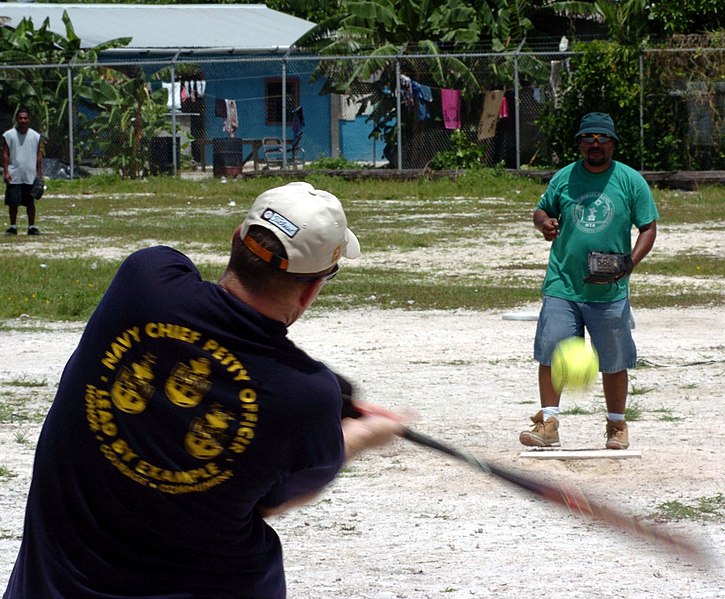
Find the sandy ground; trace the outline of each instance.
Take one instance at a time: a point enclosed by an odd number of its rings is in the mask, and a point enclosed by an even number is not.
[[[643,519],[667,501],[690,503],[725,492],[725,437],[721,424],[725,375],[725,311],[714,309],[635,310],[635,334],[642,366],[630,374],[631,402],[641,407],[642,417],[630,425],[632,448],[642,450],[641,459],[541,460],[522,458],[518,435],[537,408],[536,365],[530,356],[535,322],[502,319],[502,312],[434,312],[359,310],[310,314],[291,328],[291,335],[302,347],[358,382],[364,398],[394,408],[412,407],[419,413],[414,428],[505,467],[578,486],[598,500]],[[273,520],[284,544],[290,598],[368,598],[373,599],[458,597],[603,597],[712,598],[725,596],[725,520],[687,521],[654,524],[697,540],[720,560],[709,569],[647,543],[547,504],[436,452],[400,440],[351,462],[332,486],[311,504]],[[59,375],[83,328],[81,323],[51,324],[20,320],[0,332],[0,404],[31,400],[38,406],[38,424],[16,419],[0,425],[0,464],[13,475],[0,477],[0,591],[5,587],[21,538],[24,506],[40,419],[51,401]],[[598,385],[587,393],[563,397],[562,409],[578,407],[586,414],[563,415],[560,429],[564,448],[603,448],[604,439],[603,397]],[[537,311],[538,304],[519,309],[519,315]]]
[[[411,407],[419,414],[412,427],[502,466],[579,487],[600,501],[638,518],[647,518],[667,501],[690,505],[725,493],[725,440],[721,420],[725,405],[725,312],[722,305],[708,309],[634,310],[641,367],[630,374],[631,405],[639,407],[641,417],[630,424],[631,448],[641,450],[641,459],[537,460],[522,457],[518,437],[538,408],[536,365],[531,356],[535,325],[531,320],[506,320],[501,312],[430,311],[357,309],[328,313],[315,309],[292,327],[290,336],[309,352],[358,382],[363,398],[396,409]],[[290,599],[384,599],[553,597],[558,598],[725,598],[725,518],[654,524],[697,540],[717,558],[713,568],[696,565],[659,547],[566,512],[441,454],[400,440],[350,463],[335,482],[315,502],[273,520],[284,545]],[[10,472],[0,477],[0,592],[5,588],[22,535],[23,512],[37,436],[61,372],[82,331],[83,323],[45,323],[24,319],[4,323],[0,331],[0,469]],[[366,253],[358,262],[425,272],[485,272],[487,276],[524,276],[538,287],[549,247],[531,227],[528,212],[519,223],[502,228],[481,225],[479,241],[400,253]],[[604,447],[604,401],[599,384],[586,394],[565,394],[561,406],[580,413],[561,416],[562,447],[590,450]],[[725,253],[722,221],[695,225],[661,226],[652,259],[677,254]],[[670,295],[680,289],[715,289],[725,301],[725,277],[700,277],[694,262],[692,277],[635,276]],[[45,235],[23,249],[40,255],[77,249],[77,240]],[[119,258],[135,248],[110,248],[101,240],[86,243],[84,255]],[[186,245],[191,258],[209,260],[209,248]],[[38,416],[31,421],[20,417],[22,405],[32,405]],[[536,314],[539,304],[518,308],[516,314]],[[481,206],[500,200],[481,198]]]

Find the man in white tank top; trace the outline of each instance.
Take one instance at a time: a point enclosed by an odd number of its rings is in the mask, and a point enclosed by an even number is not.
[[[3,133],[3,157],[4,181],[6,185],[5,202],[9,210],[10,227],[6,230],[5,235],[17,235],[17,212],[21,205],[26,207],[28,219],[28,235],[37,235],[41,232],[35,225],[35,200],[31,192],[36,177],[42,180],[42,152],[41,135],[30,127],[30,115],[28,109],[20,108],[16,115],[16,126]]]

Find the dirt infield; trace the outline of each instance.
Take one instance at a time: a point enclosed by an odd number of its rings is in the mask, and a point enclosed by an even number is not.
[[[642,367],[632,372],[630,405],[640,407],[641,417],[630,424],[632,448],[641,450],[642,458],[563,461],[522,459],[517,437],[537,408],[536,366],[531,357],[535,322],[503,320],[501,312],[434,312],[357,310],[309,315],[291,328],[291,337],[309,352],[357,381],[365,398],[394,408],[411,407],[419,413],[413,427],[504,466],[577,485],[599,499],[641,518],[653,513],[663,502],[688,504],[723,493],[725,437],[722,430],[723,388],[725,381],[725,314],[722,309],[637,310],[635,335]],[[712,598],[725,596],[722,563],[709,571],[645,543],[547,505],[444,456],[400,440],[349,464],[330,488],[312,504],[276,518],[273,524],[283,540],[290,598],[513,598],[536,596],[578,598],[605,597]],[[82,330],[82,324],[49,324],[17,321],[0,334],[0,385],[4,405],[30,398],[41,416],[51,401],[60,373]],[[39,424],[13,420],[0,425],[0,464],[13,475],[0,477],[0,590],[4,589],[21,539],[23,512]],[[561,419],[562,446],[568,448],[601,448],[604,442],[603,396],[598,386],[586,394],[563,397],[562,409],[579,408]],[[656,524],[696,538],[721,559],[725,552],[725,522],[722,516],[713,520]],[[538,305],[521,308],[522,313],[536,312]]]

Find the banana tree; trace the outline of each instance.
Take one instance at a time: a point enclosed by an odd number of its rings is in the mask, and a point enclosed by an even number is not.
[[[99,67],[94,71],[92,83],[84,87],[80,94],[87,111],[80,113],[81,129],[86,132],[80,141],[81,158],[91,160],[96,158],[122,176],[134,179],[150,172],[150,149],[152,139],[165,131],[170,131],[170,125],[167,117],[166,90],[161,89],[151,92],[140,69],[134,66],[125,73],[117,69]]]

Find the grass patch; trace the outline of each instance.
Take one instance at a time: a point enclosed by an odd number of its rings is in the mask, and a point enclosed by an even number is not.
[[[497,169],[482,169],[457,177],[400,181],[356,180],[313,173],[304,176],[309,183],[335,193],[341,200],[368,260],[346,263],[339,277],[325,288],[315,309],[362,307],[430,310],[468,309],[473,310],[509,309],[539,301],[539,289],[545,266],[541,258],[524,259],[516,250],[537,235],[530,226],[531,215],[545,184]],[[193,257],[205,279],[216,280],[226,264],[231,232],[260,192],[288,181],[280,177],[194,181],[163,176],[134,181],[102,176],[73,181],[53,181],[40,206],[39,223],[45,234],[39,237],[0,238],[0,319],[15,319],[22,315],[45,320],[84,321],[89,317],[124,257],[135,250],[157,244],[170,245]],[[692,277],[707,279],[723,277],[725,257],[702,251],[663,256],[654,253],[637,270],[663,276],[667,284],[643,283],[635,277],[632,286],[633,304],[645,308],[722,305],[723,294],[716,288],[701,288],[689,282]],[[655,196],[665,224],[707,225],[710,230],[722,226],[722,186],[708,186],[694,192],[656,190]],[[484,257],[487,246],[498,247],[505,243],[511,260],[488,267],[466,262],[472,251]],[[434,261],[442,254],[453,266]]]
[[[725,257],[715,254],[709,254],[685,252],[681,252],[675,255],[666,258],[654,257],[646,259],[641,263],[642,269],[637,272],[667,276],[676,276],[682,273],[685,268],[689,268],[690,276],[698,277],[721,276],[725,269]],[[725,229],[722,234],[725,235]]]
[[[725,521],[725,494],[719,493],[713,496],[696,498],[693,502],[686,503],[676,500],[663,503],[656,507],[656,511],[647,516],[648,518],[658,522],[663,522],[689,520],[706,522],[721,522]]]
[[[641,419],[644,413],[644,409],[640,402],[634,401],[630,401],[625,409],[625,419],[628,421],[636,421]]]
[[[16,379],[12,379],[4,382],[3,384],[10,386],[16,387],[31,388],[46,387],[48,383],[47,379],[43,379],[42,381],[32,380],[26,377],[25,375],[20,378]]]
[[[593,410],[587,409],[575,404],[575,405],[570,408],[560,411],[560,415],[564,416],[575,415],[591,415],[595,413]]]
[[[0,465],[0,478],[12,478],[16,476],[18,475],[14,473],[8,468],[8,467],[4,465]]]
[[[14,379],[2,381],[0,391],[0,423],[7,422],[38,422],[44,418],[44,413],[39,412],[37,408],[38,401],[43,389],[50,388],[47,379],[37,380],[24,375]]]
[[[658,415],[658,420],[665,422],[674,422],[682,420],[682,417],[674,415],[671,409],[663,406],[659,408],[651,410],[651,412]]]
[[[633,383],[629,390],[629,396],[638,396],[647,394],[653,391],[655,388],[647,387],[639,387]]]

